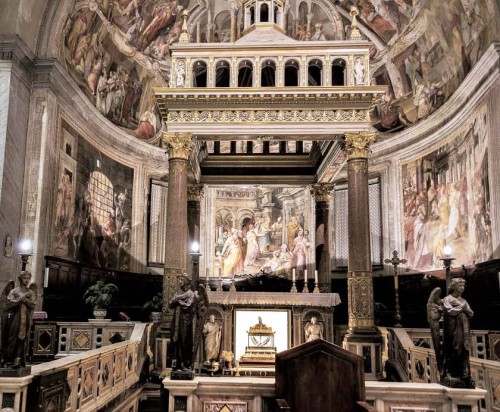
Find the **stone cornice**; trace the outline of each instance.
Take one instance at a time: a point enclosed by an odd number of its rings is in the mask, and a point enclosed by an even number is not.
[[[33,67],[33,63],[35,56],[21,38],[17,36],[0,36],[0,63],[5,62],[12,64],[12,70],[27,88],[31,88],[31,74]]]

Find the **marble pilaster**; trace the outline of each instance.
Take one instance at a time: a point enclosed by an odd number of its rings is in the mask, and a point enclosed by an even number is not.
[[[348,332],[344,340],[344,348],[365,358],[365,372],[367,379],[373,379],[381,376],[381,337],[374,325],[374,310],[370,231],[369,216],[368,163],[369,147],[376,139],[375,132],[369,132],[346,133],[345,140],[345,149],[347,154],[348,180],[348,245],[349,249],[348,260],[348,311],[349,315]]]
[[[187,182],[188,160],[194,146],[193,136],[189,133],[172,133],[164,132],[163,140],[167,147],[169,159],[169,182],[167,202],[168,217],[165,230],[166,234],[163,291],[163,318],[169,325],[172,315],[168,307],[168,303],[178,288],[178,275],[186,272],[187,266],[188,234],[187,209]]]

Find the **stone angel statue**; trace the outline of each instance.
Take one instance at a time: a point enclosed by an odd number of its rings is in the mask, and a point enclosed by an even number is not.
[[[38,299],[37,287],[35,283],[30,284],[31,278],[31,273],[27,271],[23,271],[18,275],[19,285],[17,288],[13,280],[9,281],[0,296],[1,326],[1,367],[14,368],[26,367],[26,357],[33,313],[35,307]]]
[[[310,321],[305,325],[304,329],[305,337],[305,341],[308,342],[319,339],[323,339],[323,326],[320,322],[319,324],[316,317],[312,317]]]
[[[469,319],[473,316],[473,312],[467,302],[462,296],[465,286],[465,280],[461,278],[453,278],[450,283],[448,296],[440,300],[441,288],[436,288],[432,291],[427,304],[427,318],[430,325],[432,340],[436,355],[437,364],[440,374],[441,384],[449,387],[462,388],[474,388],[474,382],[471,378],[469,361],[471,340]],[[441,341],[439,324],[442,313],[443,317],[443,336]]]

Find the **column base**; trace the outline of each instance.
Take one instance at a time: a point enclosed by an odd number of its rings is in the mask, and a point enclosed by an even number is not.
[[[347,350],[362,357],[364,360],[365,380],[379,380],[383,379],[382,368],[382,336],[377,328],[350,328],[344,338],[343,347]]]

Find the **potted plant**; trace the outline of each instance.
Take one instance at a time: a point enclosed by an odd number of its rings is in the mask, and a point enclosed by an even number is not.
[[[151,315],[151,320],[156,323],[161,321],[162,317],[163,295],[161,292],[156,295],[150,300],[145,303],[142,308],[145,311],[150,311]]]
[[[93,314],[96,319],[104,319],[107,312],[107,308],[110,304],[112,300],[113,294],[117,293],[118,289],[116,285],[111,283],[106,283],[100,280],[95,284],[89,287],[83,296],[85,303],[91,305],[93,308]]]

